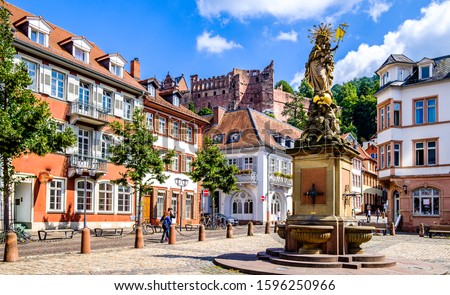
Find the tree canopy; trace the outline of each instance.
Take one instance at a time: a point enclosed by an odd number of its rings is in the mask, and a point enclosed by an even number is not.
[[[4,205],[4,228],[9,230],[9,206],[12,193],[12,187],[15,182],[14,177],[15,171],[11,161],[26,154],[32,153],[43,156],[49,153],[62,152],[66,148],[76,144],[76,137],[71,128],[66,128],[63,132],[58,132],[55,124],[52,120],[51,112],[47,103],[36,98],[28,87],[32,82],[25,64],[22,62],[14,64],[14,56],[16,52],[14,47],[9,18],[10,12],[2,6],[0,10],[0,127],[0,157],[2,173]]]
[[[289,83],[284,80],[282,80],[278,81],[275,85],[275,88],[280,88],[278,87],[282,86],[282,91],[289,93],[294,94],[294,90],[293,89],[289,84]]]
[[[213,114],[213,112],[210,108],[204,107],[199,110],[198,115],[202,116],[205,115]]]

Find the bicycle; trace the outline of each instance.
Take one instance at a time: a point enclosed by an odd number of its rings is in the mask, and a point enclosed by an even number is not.
[[[153,225],[147,220],[145,220],[141,222],[141,227],[144,235],[147,234],[153,234],[155,231]],[[138,224],[137,220],[134,225],[133,223],[133,231],[135,231]]]
[[[214,215],[214,218],[210,217],[203,217],[199,222],[205,226],[205,229],[212,229],[214,230],[219,228],[222,229],[226,229],[226,225],[223,219]]]
[[[21,244],[26,244],[31,241],[32,241],[31,235],[25,231],[25,227],[22,225],[15,225],[17,226],[11,225],[12,230],[11,231],[15,233],[17,237],[17,242]],[[6,242],[7,231],[2,231],[0,234],[0,244],[2,244]]]

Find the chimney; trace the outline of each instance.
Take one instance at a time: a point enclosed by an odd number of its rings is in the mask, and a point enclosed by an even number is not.
[[[133,58],[135,59],[131,61],[130,68],[130,72],[131,76],[137,80],[140,80],[140,66],[139,59],[137,58]]]
[[[226,109],[222,107],[218,106],[217,106],[213,108],[213,116],[214,114],[213,124],[216,125],[220,123],[226,111]]]

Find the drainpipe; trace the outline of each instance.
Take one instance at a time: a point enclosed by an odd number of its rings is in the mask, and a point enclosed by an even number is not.
[[[267,153],[267,189],[266,198],[265,198],[267,202],[267,214],[266,216],[267,222],[270,222],[270,209],[271,201],[269,197],[270,184],[269,180],[270,174],[270,166],[269,157],[270,155],[275,153],[276,149],[273,147],[268,146],[271,148],[271,151]]]

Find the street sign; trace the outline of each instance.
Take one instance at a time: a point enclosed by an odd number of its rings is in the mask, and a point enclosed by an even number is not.
[[[209,195],[209,190],[205,189],[203,191],[203,196],[208,197]]]
[[[263,194],[261,197],[261,201],[264,202],[265,200],[265,196]]]

